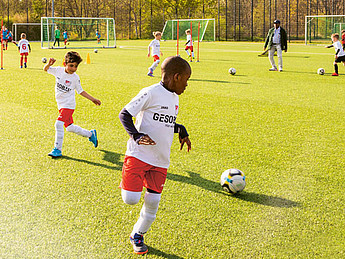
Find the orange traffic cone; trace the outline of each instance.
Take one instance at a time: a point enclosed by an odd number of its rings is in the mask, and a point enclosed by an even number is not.
[[[90,58],[90,54],[88,53],[87,52],[87,57],[86,64],[91,64]]]

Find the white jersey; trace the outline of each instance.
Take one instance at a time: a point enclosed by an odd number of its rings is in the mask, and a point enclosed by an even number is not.
[[[340,50],[338,54],[337,55],[338,57],[343,56],[345,56],[345,53],[343,49],[342,45],[340,41],[337,41],[332,44],[334,46],[336,54],[339,48],[339,50]]]
[[[170,161],[170,154],[174,133],[174,126],[178,112],[179,98],[177,94],[169,91],[160,83],[159,83],[143,89],[142,89],[137,96],[132,99],[125,107],[128,112],[134,117],[136,117],[135,128],[141,133],[147,134],[149,136],[156,142],[156,145],[138,145],[131,137],[127,143],[127,148],[126,155],[131,156],[156,167],[168,168]]]
[[[54,75],[56,79],[55,90],[55,96],[59,111],[62,108],[75,109],[76,105],[75,96],[75,90],[79,94],[83,92],[81,85],[79,76],[75,73],[71,74],[66,73],[64,67],[51,67],[46,71],[50,74]]]
[[[155,39],[154,40],[153,39],[149,45],[149,47],[152,47],[152,56],[156,55],[159,56],[160,56],[160,41]]]
[[[28,40],[25,39],[21,39],[18,44],[18,46],[21,54],[22,53],[28,53],[29,51],[29,44]]]
[[[193,46],[192,37],[191,35],[187,35],[187,40],[188,44],[185,46]]]

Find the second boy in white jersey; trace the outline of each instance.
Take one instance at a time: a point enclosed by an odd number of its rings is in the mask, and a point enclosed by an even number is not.
[[[23,68],[23,58],[24,60],[24,67],[27,68],[27,57],[29,53],[30,51],[31,53],[31,48],[29,43],[27,39],[26,38],[26,34],[24,33],[21,34],[21,39],[18,43],[18,49],[20,53],[21,58],[20,63],[20,68]]]
[[[331,38],[333,42],[333,44],[325,47],[327,48],[334,47],[335,49],[336,54],[335,55],[334,66],[335,72],[331,75],[334,76],[338,76],[338,67],[337,63],[343,62],[341,63],[345,64],[345,53],[342,46],[341,42],[339,40],[339,34],[337,33],[334,34],[332,34]]]
[[[186,143],[189,151],[191,148],[191,143],[189,139],[188,134],[184,126],[176,123],[176,119],[179,108],[179,95],[183,93],[187,85],[187,82],[191,74],[191,69],[187,61],[176,56],[165,59],[162,65],[162,81],[159,83],[141,90],[138,95],[131,100],[120,113],[120,120],[130,137],[127,143],[127,149],[124,161],[122,175],[122,180],[120,185],[122,197],[125,203],[133,205],[139,202],[143,187],[147,188],[144,198],[144,204],[140,213],[140,217],[134,226],[130,238],[135,254],[143,254],[147,253],[148,249],[144,242],[143,235],[148,231],[156,216],[170,161],[170,151],[173,139],[174,133],[179,133],[179,137],[181,145],[180,150]],[[136,117],[135,126],[134,126],[132,117]]]
[[[191,32],[190,28],[189,30],[188,28],[185,32],[187,36],[187,42],[185,44],[185,50],[187,54],[190,58],[191,55],[194,60],[193,44]],[[190,53],[189,54],[189,49],[192,52]],[[192,61],[191,59],[190,61]]]
[[[148,47],[148,57],[150,57],[151,53],[151,47],[152,49],[152,56],[154,60],[153,64],[149,67],[149,71],[148,71],[147,75],[153,77],[153,72],[157,67],[160,62],[160,55],[163,55],[161,51],[160,50],[160,46],[161,32],[157,31],[158,32],[154,32],[153,35],[155,38],[155,39],[151,41]]]

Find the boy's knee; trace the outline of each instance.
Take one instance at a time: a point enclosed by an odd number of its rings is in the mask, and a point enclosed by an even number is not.
[[[125,203],[130,205],[134,205],[138,203],[140,200],[141,196],[141,192],[135,192],[129,191],[122,189],[121,192],[122,198]]]
[[[74,132],[74,125],[72,124],[70,125],[67,127],[66,126],[66,131],[70,132]]]

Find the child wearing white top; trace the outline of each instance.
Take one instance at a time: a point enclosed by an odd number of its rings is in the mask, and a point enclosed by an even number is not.
[[[149,67],[149,71],[148,71],[147,75],[153,77],[153,72],[156,68],[160,62],[160,55],[163,55],[161,51],[160,50],[160,40],[162,35],[161,32],[157,31],[158,32],[153,32],[153,37],[154,35],[155,39],[151,41],[148,47],[148,57],[150,57],[151,53],[151,47],[152,49],[152,56],[154,60],[153,64]]]
[[[187,42],[185,44],[185,50],[186,52],[189,57],[190,57],[191,55],[194,60],[193,44],[191,32],[190,28],[189,30],[188,28],[185,32],[187,36]],[[190,55],[189,51],[190,49],[191,53]],[[190,61],[192,61],[191,59]]]
[[[342,46],[341,42],[339,40],[339,34],[337,33],[333,34],[332,34],[331,38],[333,42],[333,44],[325,47],[328,48],[334,47],[335,49],[336,54],[335,55],[334,66],[335,72],[331,75],[334,76],[338,76],[338,67],[337,63],[338,63],[342,62],[345,66],[345,53]]]
[[[18,49],[21,57],[20,62],[20,68],[23,68],[23,60],[24,62],[24,68],[27,68],[27,58],[29,54],[30,51],[31,53],[31,48],[29,43],[27,39],[26,38],[26,34],[24,33],[21,34],[21,39],[18,43]]]
[[[53,150],[48,155],[54,158],[62,156],[62,148],[64,133],[64,126],[68,132],[72,132],[87,138],[94,144],[94,148],[98,146],[98,142],[96,130],[92,130],[90,131],[73,124],[73,113],[76,107],[75,95],[75,91],[82,96],[88,99],[97,105],[101,105],[101,101],[93,97],[82,89],[79,76],[76,73],[78,65],[83,61],[78,52],[71,51],[66,54],[64,58],[64,67],[50,67],[55,63],[56,59],[50,58],[48,63],[44,67],[44,71],[55,76],[56,80],[55,89],[55,96],[59,111],[59,115],[55,123],[55,128],[56,132],[55,137],[55,144]]]
[[[120,120],[130,137],[127,143],[127,149],[122,172],[122,180],[120,185],[123,201],[127,204],[133,205],[138,203],[141,197],[143,187],[147,188],[144,198],[144,203],[140,213],[140,217],[134,226],[130,238],[135,254],[143,254],[147,253],[148,249],[144,242],[143,235],[148,231],[156,216],[170,161],[170,152],[174,134],[179,132],[180,148],[181,150],[186,143],[188,152],[190,151],[191,145],[186,128],[182,125],[176,123],[176,119],[179,109],[179,96],[183,93],[187,86],[187,82],[191,74],[191,69],[187,61],[177,56],[165,58],[161,68],[162,74],[162,81],[149,87],[142,89],[137,96],[130,101],[120,113]],[[132,117],[137,117],[134,125]]]

